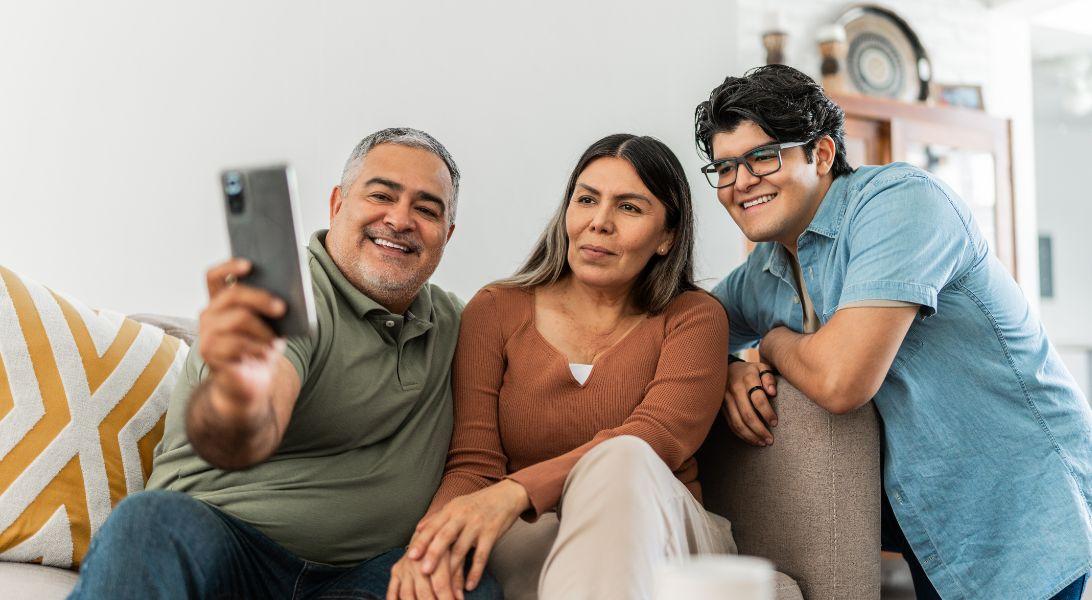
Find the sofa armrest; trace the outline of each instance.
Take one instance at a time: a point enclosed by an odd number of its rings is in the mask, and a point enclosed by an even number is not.
[[[880,593],[881,428],[872,402],[846,415],[832,415],[809,400],[781,377],[774,409],[778,412],[778,426],[773,429],[774,444],[764,448],[749,447],[732,433],[723,418],[718,418],[698,455],[699,473],[706,508],[730,519],[740,553],[764,557],[773,561],[778,569],[795,579],[807,600],[878,598]]]
[[[164,330],[165,333],[180,339],[190,346],[196,341],[198,324],[197,319],[156,314],[129,314],[129,318],[139,322],[149,324]]]

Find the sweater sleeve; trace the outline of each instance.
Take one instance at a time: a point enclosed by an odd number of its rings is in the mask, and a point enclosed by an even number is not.
[[[453,498],[477,491],[499,481],[504,477],[508,460],[501,444],[498,421],[498,399],[505,368],[504,337],[499,321],[494,292],[487,288],[478,292],[465,307],[462,313],[459,336],[452,367],[454,418],[454,429],[443,478],[427,513],[436,512]]]
[[[600,431],[588,442],[560,456],[524,468],[507,477],[525,486],[532,505],[522,518],[532,520],[557,506],[568,474],[582,456],[603,441],[620,435],[632,435],[645,440],[672,471],[676,471],[698,450],[718,412],[726,388],[728,323],[723,307],[713,298],[703,293],[694,293],[678,298],[669,309],[665,325],[667,330],[653,379],[646,388],[642,401],[620,426]]]

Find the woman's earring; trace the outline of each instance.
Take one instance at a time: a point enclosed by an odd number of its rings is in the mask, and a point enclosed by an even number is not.
[[[660,247],[657,252],[661,255],[666,255],[668,251],[668,247]]]

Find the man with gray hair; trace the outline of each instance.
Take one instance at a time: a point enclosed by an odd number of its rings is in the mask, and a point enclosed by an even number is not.
[[[400,128],[382,130],[363,139],[353,151],[330,198],[330,229],[313,233],[308,248],[318,327],[313,336],[278,340],[265,319],[283,315],[285,303],[262,290],[231,282],[248,273],[249,263],[235,258],[208,270],[209,305],[201,315],[198,340],[169,402],[163,439],[157,450],[148,489],[121,502],[94,538],[72,597],[246,597],[368,598],[385,596],[391,565],[397,561],[440,481],[452,427],[450,366],[457,338],[461,301],[429,282],[453,231],[460,172],[444,146],[423,131]],[[417,597],[464,595],[461,591],[421,589]],[[466,597],[493,597],[497,589],[490,581]]]

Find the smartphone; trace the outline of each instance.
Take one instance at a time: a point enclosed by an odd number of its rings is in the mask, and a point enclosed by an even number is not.
[[[287,306],[285,316],[267,321],[280,337],[310,335],[315,331],[316,322],[311,281],[299,228],[295,174],[289,165],[277,165],[268,167],[229,169],[221,172],[221,183],[232,257],[248,259],[252,264],[252,272],[239,280],[247,285],[263,289],[283,300]]]

